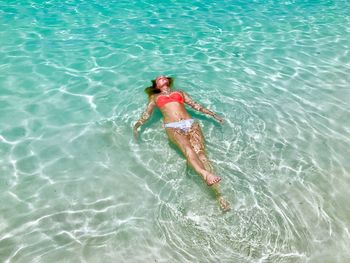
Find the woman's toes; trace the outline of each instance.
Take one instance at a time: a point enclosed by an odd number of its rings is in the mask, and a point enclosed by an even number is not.
[[[214,184],[218,183],[221,179],[220,177],[213,175],[208,175],[206,178],[206,179],[208,186],[212,186]]]
[[[221,178],[217,176],[214,178],[214,182],[212,183],[218,183],[221,179]]]

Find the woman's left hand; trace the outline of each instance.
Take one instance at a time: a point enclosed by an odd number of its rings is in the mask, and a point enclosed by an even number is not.
[[[213,117],[222,125],[224,122],[224,120],[220,117],[217,115],[215,113]]]

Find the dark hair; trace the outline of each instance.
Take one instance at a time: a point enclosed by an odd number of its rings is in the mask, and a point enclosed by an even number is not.
[[[157,88],[156,79],[152,80],[151,79],[152,84],[153,85],[146,88],[144,89],[146,90],[144,90],[146,94],[150,97],[153,95],[161,92],[160,89]],[[169,82],[169,86],[172,87],[174,82],[174,78],[172,77],[167,77],[167,78]]]

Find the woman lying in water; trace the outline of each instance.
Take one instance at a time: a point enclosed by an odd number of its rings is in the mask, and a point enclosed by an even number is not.
[[[208,186],[213,186],[222,210],[229,210],[229,203],[223,199],[219,190],[218,184],[221,178],[213,174],[211,166],[205,152],[205,147],[204,138],[198,122],[193,119],[185,109],[184,104],[187,104],[194,109],[212,117],[222,124],[224,120],[211,111],[203,107],[199,104],[192,100],[188,94],[180,90],[175,91],[171,89],[173,82],[172,78],[164,76],[160,76],[152,81],[153,85],[145,90],[149,97],[149,101],[147,106],[140,119],[134,124],[134,135],[137,139],[138,134],[137,129],[149,119],[153,111],[157,106],[160,110],[164,118],[164,126],[169,139],[179,148],[186,158],[188,162],[200,176],[204,179]]]

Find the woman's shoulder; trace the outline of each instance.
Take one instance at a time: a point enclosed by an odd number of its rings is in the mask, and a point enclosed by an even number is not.
[[[159,95],[160,94],[151,94],[153,95],[149,96],[149,102],[155,102],[157,98]]]

